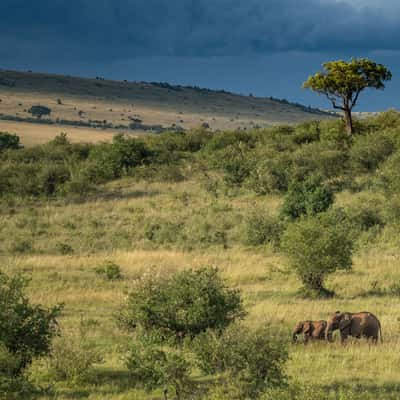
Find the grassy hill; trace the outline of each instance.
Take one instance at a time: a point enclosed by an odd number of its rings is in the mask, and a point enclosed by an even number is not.
[[[41,394],[41,399],[65,399],[87,398],[92,400],[163,399],[161,391],[147,393],[133,387],[124,359],[132,339],[130,334],[117,328],[116,316],[133,282],[145,273],[170,275],[183,269],[216,266],[230,286],[241,290],[248,315],[244,322],[249,330],[269,324],[286,345],[290,356],[285,368],[291,386],[299,384],[307,389],[296,397],[289,394],[278,399],[325,398],[335,400],[398,399],[400,395],[398,362],[400,347],[399,298],[400,178],[400,115],[394,111],[356,122],[357,134],[349,139],[339,121],[308,122],[296,125],[241,131],[212,132],[203,130],[115,139],[111,144],[72,144],[62,135],[48,144],[0,152],[0,246],[1,270],[9,274],[21,273],[31,278],[28,292],[32,301],[46,305],[64,302],[66,307],[60,320],[63,338],[78,341],[83,330],[88,343],[103,355],[104,362],[95,365],[84,381],[55,381],[50,378],[48,360],[36,361],[29,370],[30,378],[44,387],[51,384],[53,392]],[[310,298],[304,295],[301,282],[291,268],[280,241],[282,233],[295,221],[282,220],[282,206],[294,182],[303,182],[318,174],[322,186],[334,192],[334,202],[328,213],[338,212],[349,225],[354,248],[352,269],[331,274],[325,285],[336,294],[331,298]],[[290,331],[298,320],[327,318],[335,311],[369,311],[378,316],[382,324],[384,342],[374,346],[364,340],[354,339],[345,344],[312,343],[306,346],[290,344]],[[122,280],[108,280],[95,269],[110,260],[121,268]],[[192,378],[197,384],[220,383],[223,377],[206,376],[195,370]],[[232,397],[210,397],[200,389],[195,398],[224,400]]]
[[[174,86],[164,83],[121,82],[105,80],[101,78],[91,79],[77,78],[68,76],[8,71],[0,71],[0,131],[9,131],[19,134],[26,144],[42,143],[61,132],[67,132],[73,141],[92,141],[111,140],[112,136],[119,132],[135,134],[172,128],[192,129],[206,123],[212,130],[263,127],[284,123],[294,123],[317,118],[324,118],[330,116],[317,110],[275,99],[243,96],[221,91],[215,91],[191,87]],[[50,117],[43,117],[43,121],[36,121],[28,111],[30,107],[38,104],[50,107],[52,111]],[[35,126],[32,122],[41,123]]]

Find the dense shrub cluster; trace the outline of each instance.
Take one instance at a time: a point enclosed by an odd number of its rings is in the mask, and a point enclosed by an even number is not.
[[[109,144],[71,144],[64,133],[45,145],[22,149],[17,136],[8,134],[0,134],[0,195],[35,196],[51,196],[72,193],[84,194],[98,185],[128,174],[138,179],[177,182],[185,179],[185,166],[190,165],[190,170],[200,162],[203,170],[214,171],[222,175],[222,180],[228,187],[248,189],[260,195],[271,193],[286,193],[291,183],[305,181],[317,172],[323,184],[336,191],[359,186],[358,174],[377,173],[376,183],[395,185],[396,179],[392,176],[400,142],[396,129],[397,114],[392,111],[375,118],[355,123],[359,134],[352,141],[346,135],[341,124],[336,121],[309,122],[294,126],[285,126],[249,131],[225,132],[213,132],[208,129],[197,129],[187,132],[166,132],[137,139],[118,134]]]
[[[302,182],[296,181],[292,182],[284,198],[283,204],[281,208],[281,216],[285,219],[295,220],[303,215],[313,216],[328,209],[333,204],[334,198],[333,191],[324,185],[323,184],[321,178],[317,175],[311,176]]]
[[[52,340],[58,332],[57,318],[61,309],[60,305],[48,310],[39,305],[32,305],[25,293],[26,280],[19,276],[10,277],[0,272],[0,385],[1,393],[10,399],[19,398],[25,394],[27,399],[32,387],[24,378],[23,373],[35,358],[42,357],[50,353]]]
[[[126,359],[126,364],[130,372],[130,379],[134,386],[150,391],[159,388],[163,389],[165,399],[171,391],[177,399],[183,399],[194,394],[193,372],[196,367],[207,374],[222,373],[225,385],[233,385],[239,399],[252,398],[256,399],[265,389],[280,386],[285,382],[284,365],[288,357],[286,346],[275,339],[269,329],[250,330],[234,322],[245,316],[239,292],[226,287],[214,268],[204,268],[199,270],[179,272],[168,277],[155,279],[150,276],[144,277],[130,294],[121,319],[124,327],[140,329]],[[170,337],[173,341],[165,341]]]
[[[161,338],[170,338],[178,340],[188,337],[192,338],[208,329],[220,331],[224,329],[235,320],[245,315],[239,291],[228,288],[218,274],[217,268],[203,268],[198,270],[187,270],[168,277],[156,277],[151,274],[147,274],[137,281],[133,290],[129,295],[125,306],[120,316],[121,325],[129,329],[141,328],[145,331],[158,332]]]

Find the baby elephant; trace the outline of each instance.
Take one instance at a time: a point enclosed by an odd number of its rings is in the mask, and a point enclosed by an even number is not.
[[[308,320],[306,321],[302,321],[298,322],[292,333],[292,342],[295,343],[299,334],[303,334],[304,338],[304,345],[311,339],[316,340],[324,340],[325,336],[325,331],[328,323],[324,320],[316,321],[312,321]]]

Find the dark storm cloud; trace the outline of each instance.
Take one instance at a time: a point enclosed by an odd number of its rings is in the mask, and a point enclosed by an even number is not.
[[[396,21],[378,8],[355,8],[347,3],[330,0],[134,0],[45,0],[38,1],[23,0],[0,0],[0,56],[6,58],[19,57],[43,57],[54,56],[79,60],[118,58],[155,55],[184,56],[207,56],[261,54],[279,51],[331,51],[339,48],[343,51],[383,49],[397,50],[400,46],[400,36]]]

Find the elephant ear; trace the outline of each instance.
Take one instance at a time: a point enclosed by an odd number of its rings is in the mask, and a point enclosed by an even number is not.
[[[346,313],[345,313],[341,319],[339,323],[339,329],[342,330],[346,329],[347,327],[351,325],[352,319],[350,314]]]
[[[307,334],[311,333],[312,327],[311,321],[305,321],[303,325],[303,333]]]

